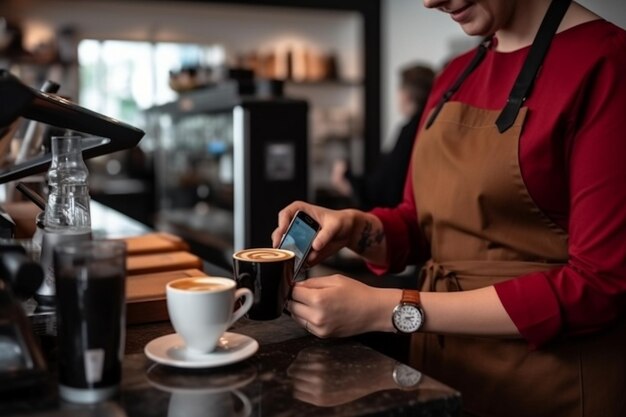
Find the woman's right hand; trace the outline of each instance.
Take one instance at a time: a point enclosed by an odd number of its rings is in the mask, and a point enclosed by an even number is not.
[[[279,246],[282,236],[285,234],[290,223],[297,211],[302,210],[315,219],[320,225],[320,230],[313,242],[312,247],[306,262],[309,265],[313,265],[334,254],[342,248],[348,245],[352,237],[355,218],[356,210],[332,210],[300,201],[292,203],[279,212],[278,221],[278,226],[272,234],[272,241],[274,248]]]

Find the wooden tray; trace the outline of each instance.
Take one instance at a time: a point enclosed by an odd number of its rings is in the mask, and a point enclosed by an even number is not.
[[[201,277],[206,275],[201,269],[186,269],[130,276],[127,277],[126,284],[127,318],[127,324],[135,324],[169,320],[167,311],[166,300],[166,292],[165,288],[167,283],[176,279],[188,277]]]
[[[162,232],[158,232],[156,233],[150,233],[145,235],[135,236],[123,239],[127,245],[127,254],[130,256],[179,251],[188,251],[189,247],[185,241],[174,235]]]
[[[155,254],[143,255],[138,255],[128,256],[126,265],[128,276],[156,273],[158,272],[173,271],[189,269],[203,269],[203,263],[200,258],[190,253],[182,251],[175,251]]]

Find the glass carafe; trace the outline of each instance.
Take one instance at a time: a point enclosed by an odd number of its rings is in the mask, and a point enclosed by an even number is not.
[[[44,227],[47,231],[77,234],[84,233],[91,234],[91,226],[89,202],[88,171],[82,157],[81,148],[81,137],[75,136],[61,136],[52,138],[52,162],[46,176],[48,187],[48,198],[45,212]]]
[[[81,146],[81,136],[59,136],[52,138],[52,161],[46,177],[48,185],[48,196],[44,219],[44,226],[41,261],[44,272],[44,281],[37,293],[36,298],[40,305],[45,306],[54,304],[55,295],[53,261],[53,251],[55,247],[70,241],[89,240],[91,236],[90,200],[88,181],[88,171],[82,157]]]

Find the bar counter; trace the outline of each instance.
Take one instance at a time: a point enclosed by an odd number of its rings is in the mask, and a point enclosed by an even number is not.
[[[47,387],[20,397],[0,398],[0,416],[91,416],[95,417],[210,416],[455,416],[461,416],[461,397],[458,392],[352,338],[338,339],[321,339],[308,333],[287,316],[270,321],[254,321],[244,318],[228,331],[249,336],[258,342],[259,350],[248,358],[226,366],[201,369],[184,369],[158,364],[149,359],[144,352],[145,345],[153,339],[174,333],[169,321],[128,326],[120,394],[112,400],[91,406],[74,405],[59,400],[56,388],[54,339],[42,340],[52,376]],[[108,210],[97,217],[106,218],[108,223],[122,225],[114,212]],[[205,270],[210,275],[223,275],[229,273],[207,263]],[[142,227],[136,227],[132,233],[140,232]]]
[[[95,417],[210,416],[449,416],[461,416],[461,400],[458,392],[352,339],[320,339],[307,333],[286,315],[276,320],[257,323],[243,318],[231,331],[247,335],[259,341],[259,350],[248,359],[227,366],[197,370],[181,369],[157,364],[144,356],[143,347],[151,339],[174,332],[169,323],[146,324],[129,327],[121,391],[116,399],[93,406],[82,406],[61,402],[53,388],[38,399],[30,395],[21,399],[14,398],[2,414],[8,416],[91,416]],[[403,387],[393,375],[404,374],[407,386]]]

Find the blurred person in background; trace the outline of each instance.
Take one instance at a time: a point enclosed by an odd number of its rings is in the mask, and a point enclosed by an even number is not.
[[[361,176],[354,176],[345,160],[337,160],[333,167],[331,178],[334,189],[343,196],[351,199],[355,206],[365,210],[375,207],[392,207],[397,205],[402,199],[404,184],[410,160],[412,147],[417,133],[418,127],[435,75],[434,71],[428,65],[414,64],[402,68],[399,73],[400,81],[397,92],[397,100],[400,113],[404,121],[391,152],[384,154],[374,170]]]

